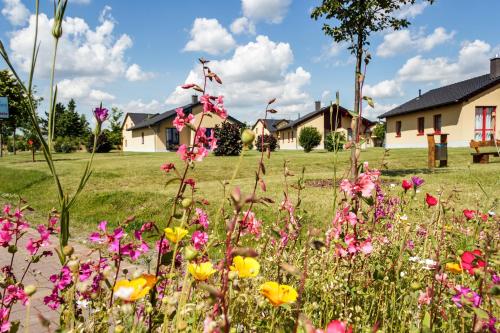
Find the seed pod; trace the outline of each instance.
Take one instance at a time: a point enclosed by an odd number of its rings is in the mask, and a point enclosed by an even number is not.
[[[24,289],[25,294],[29,296],[32,296],[37,290],[36,286],[32,285],[27,285]]]
[[[250,145],[254,141],[255,137],[255,133],[249,129],[245,129],[242,133],[241,138],[242,142],[246,145]]]
[[[181,203],[182,207],[186,209],[190,207],[192,204],[192,199],[188,198],[184,198]]]
[[[74,252],[74,248],[72,246],[68,245],[63,248],[63,254],[66,256],[71,256]]]

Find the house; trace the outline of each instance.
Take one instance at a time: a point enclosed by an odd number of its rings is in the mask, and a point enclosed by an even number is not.
[[[409,101],[383,114],[378,118],[386,118],[387,125],[386,142],[386,148],[408,148],[427,147],[427,141],[426,134],[434,133],[439,134],[448,134],[448,147],[468,147],[471,139],[482,141],[498,138],[496,112],[497,108],[500,103],[500,56],[490,60],[490,73],[428,91]]]
[[[315,110],[287,124],[278,126],[277,133],[279,141],[280,149],[302,149],[298,142],[298,137],[302,129],[306,127],[314,127],[318,129],[322,137],[320,145],[316,148],[324,149],[324,140],[327,134],[333,131],[343,132],[345,136],[349,141],[352,137],[351,123],[352,117],[348,110],[340,106],[338,115],[335,103],[333,106],[333,111],[330,116],[330,106],[321,107],[321,102],[315,101]],[[360,130],[361,135],[365,140],[365,146],[373,146],[373,142],[371,136],[371,129],[374,123],[363,117]]]
[[[175,108],[164,113],[156,114],[127,113],[122,126],[123,141],[122,145],[123,151],[136,152],[156,152],[175,151],[181,144],[192,145],[194,138],[192,130],[186,127],[179,133],[173,124],[176,114]],[[190,104],[182,106],[185,114],[193,114],[196,119],[195,126],[198,126],[201,119],[201,114],[203,110],[203,106],[198,100],[197,96],[192,96],[192,100]],[[206,128],[208,136],[215,127],[225,121],[214,113],[210,117],[204,116],[201,127]],[[240,121],[228,115],[226,121],[240,125],[243,125]]]
[[[277,129],[279,126],[283,126],[289,123],[289,121],[285,119],[258,119],[254,125],[252,127],[252,131],[254,131],[255,135],[255,141],[254,139],[255,143],[259,135],[262,135],[262,130],[264,130],[264,135],[271,135],[277,138]]]

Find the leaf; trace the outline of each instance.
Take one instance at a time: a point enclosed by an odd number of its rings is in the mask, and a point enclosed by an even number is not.
[[[264,174],[265,176],[266,172],[265,166],[263,162],[260,162],[260,166],[263,174]]]
[[[274,114],[276,114],[278,111],[274,109],[269,109],[268,112]]]
[[[431,321],[431,317],[429,312],[427,311],[424,316],[422,323],[422,332],[431,332],[431,327],[430,329]]]
[[[372,98],[368,96],[363,96],[363,100],[366,100],[369,106],[373,108],[374,108],[374,102]]]
[[[179,181],[180,183],[181,179],[177,177],[173,178],[172,178],[168,180],[165,184],[165,188],[172,183],[176,181]]]
[[[272,99],[268,101],[268,105],[273,104],[276,100],[276,98],[272,98]]]
[[[220,84],[222,84],[222,81],[218,75],[215,75],[214,78],[216,81],[217,82]]]
[[[488,320],[489,318],[489,316],[487,312],[479,308],[473,308],[473,310],[477,316],[478,317],[483,320]]]
[[[202,64],[205,64],[209,62],[209,61],[205,59],[202,57],[203,58],[199,58],[199,62]]]
[[[203,89],[197,85],[196,84],[193,88],[194,90],[204,93]]]

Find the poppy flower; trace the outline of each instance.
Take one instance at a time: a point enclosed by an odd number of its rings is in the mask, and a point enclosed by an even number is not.
[[[405,179],[402,182],[402,188],[404,189],[405,193],[414,186],[413,185],[413,184]]]
[[[476,216],[476,211],[472,210],[465,209],[464,208],[463,213],[467,220],[471,220],[475,218]]]
[[[476,269],[481,268],[486,266],[486,262],[481,259],[482,253],[480,250],[477,249],[473,251],[467,251],[462,254],[461,259],[461,265],[463,269],[467,271],[470,275],[473,275]]]
[[[233,266],[230,266],[230,270],[237,272],[239,277],[242,278],[254,277],[258,275],[260,270],[260,265],[258,261],[253,258],[249,257],[236,256],[233,260]]]
[[[155,285],[156,281],[156,277],[154,275],[144,274],[140,277],[129,281],[125,279],[117,281],[113,289],[114,291],[114,296],[119,298],[125,301],[135,301],[144,297],[148,294],[151,288]]]
[[[452,273],[458,274],[462,272],[462,269],[459,263],[446,263],[445,268],[448,271]]]
[[[298,296],[297,291],[293,287],[286,285],[281,285],[276,282],[269,281],[265,283],[260,286],[260,293],[267,298],[270,303],[275,307],[295,302]]]
[[[178,227],[174,227],[173,229],[171,228],[165,228],[164,231],[166,236],[170,241],[174,243],[178,243],[181,240],[187,235],[188,231],[188,230]]]
[[[218,271],[213,268],[213,266],[211,262],[205,262],[198,264],[190,263],[188,266],[188,270],[195,280],[201,281],[205,281],[212,275]]]
[[[427,193],[426,194],[426,202],[428,206],[429,207],[437,205],[438,201],[438,199]]]

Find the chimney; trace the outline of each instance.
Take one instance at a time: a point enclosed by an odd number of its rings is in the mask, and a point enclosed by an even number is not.
[[[421,89],[419,89],[419,91],[418,96],[421,97]]]
[[[319,111],[321,108],[321,101],[315,101],[315,111]]]
[[[494,58],[490,59],[490,72],[491,78],[496,78],[500,77],[500,56],[498,53]]]
[[[199,96],[195,95],[190,96],[192,97],[192,104],[194,104],[198,103],[198,97]]]

